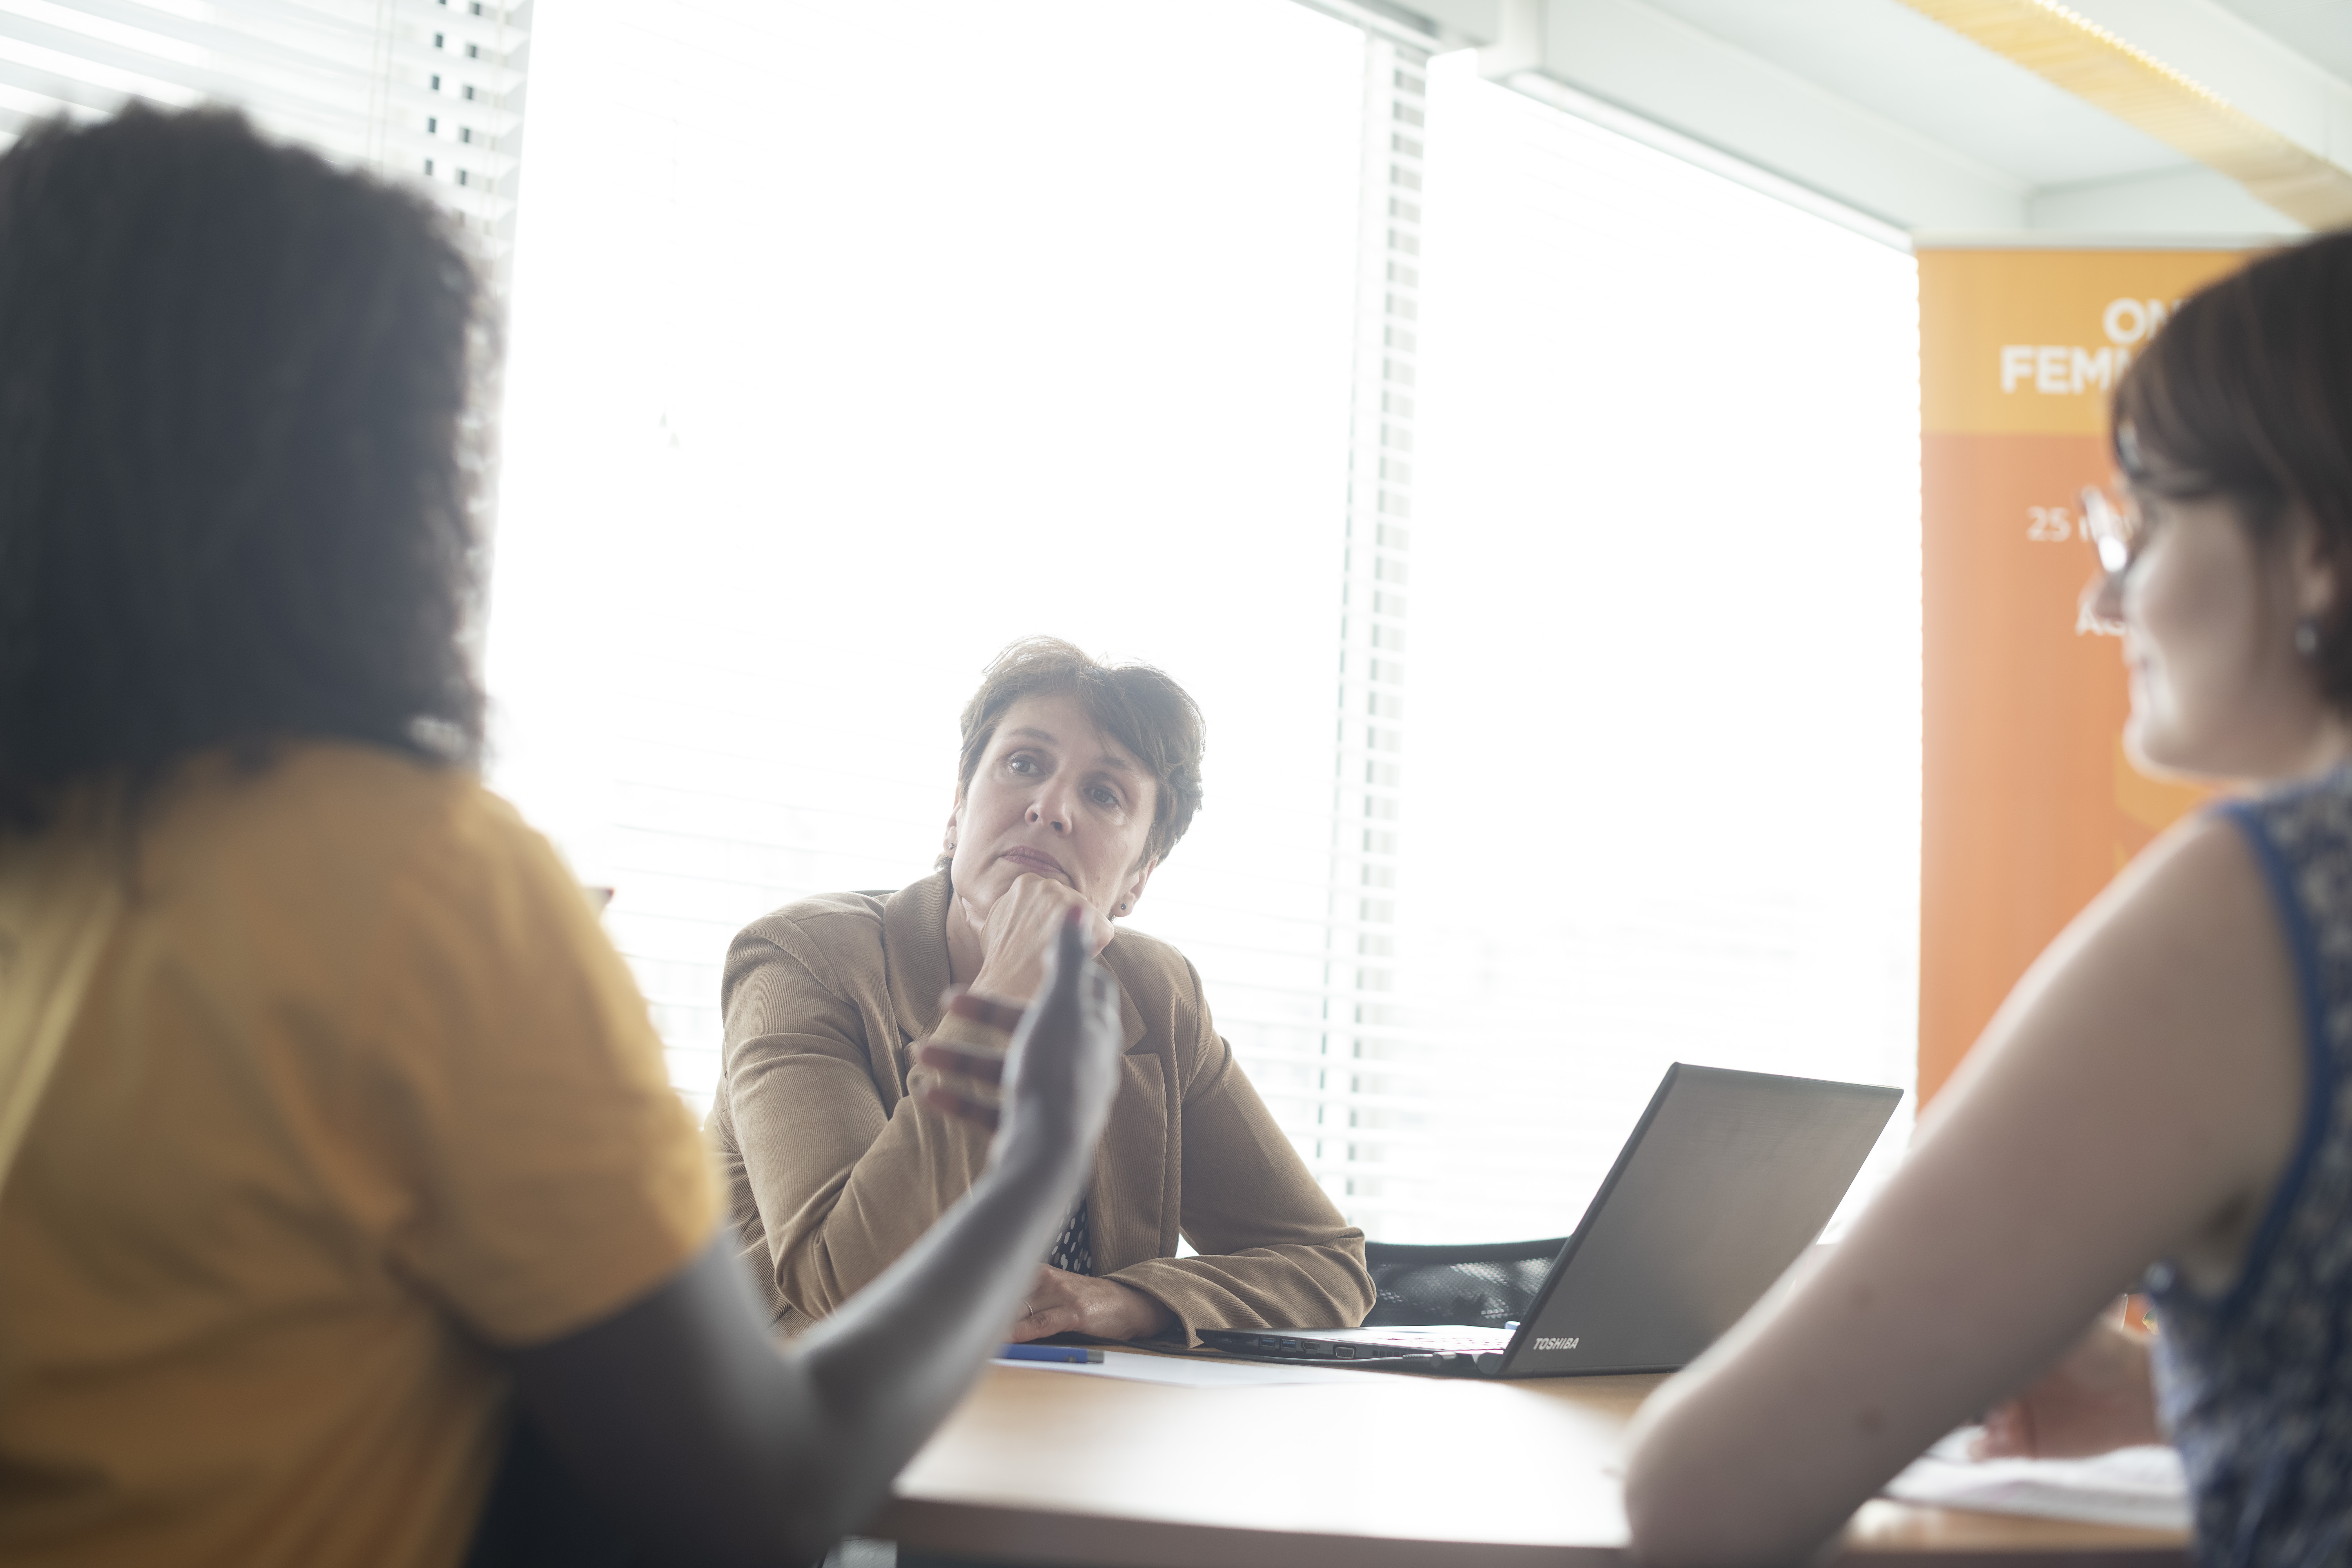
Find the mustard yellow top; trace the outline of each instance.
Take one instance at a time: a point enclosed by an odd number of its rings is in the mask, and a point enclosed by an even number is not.
[[[187,767],[145,816],[121,913],[0,1198],[0,1563],[25,1564],[453,1564],[462,1560],[507,1433],[509,1382],[486,1345],[541,1342],[604,1318],[677,1271],[715,1230],[715,1193],[692,1120],[671,1089],[644,1003],[573,881],[545,841],[474,779],[363,746],[289,747],[258,771],[215,757]]]

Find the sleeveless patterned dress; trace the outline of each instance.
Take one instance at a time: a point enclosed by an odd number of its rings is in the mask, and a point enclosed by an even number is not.
[[[2200,1295],[2162,1263],[2150,1269],[2144,1286],[2156,1300],[2155,1371],[2159,1413],[2184,1460],[2194,1500],[2198,1560],[2207,1568],[2256,1568],[2352,1563],[2352,768],[2314,782],[2217,808],[2241,828],[2265,876],[2290,945],[2305,1022],[2309,1088],[2304,1128],[2235,1285],[2221,1298]]]

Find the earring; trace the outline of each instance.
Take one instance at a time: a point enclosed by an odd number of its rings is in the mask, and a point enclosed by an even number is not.
[[[2294,647],[2298,655],[2308,661],[2318,655],[2320,644],[2319,632],[2315,617],[2306,616],[2297,623],[2294,635]]]
[[[1128,912],[1130,907],[1130,901],[1124,900],[1118,906],[1118,912],[1121,914]]]

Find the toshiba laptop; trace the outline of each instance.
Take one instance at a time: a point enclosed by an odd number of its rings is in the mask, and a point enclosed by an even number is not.
[[[1675,1064],[1671,1066],[1573,1235],[1567,1240],[1522,1321],[1512,1329],[1443,1326],[1293,1331],[1202,1330],[1200,1339],[1213,1348],[1245,1357],[1499,1378],[1667,1371],[1685,1366],[1749,1309],[1824,1228],[1900,1100],[1898,1089]]]

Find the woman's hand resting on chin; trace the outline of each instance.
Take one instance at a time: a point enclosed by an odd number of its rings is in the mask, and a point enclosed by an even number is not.
[[[1049,1145],[1091,1144],[1100,1137],[1117,1090],[1119,991],[1106,971],[1091,961],[1088,918],[1082,910],[1066,913],[1056,925],[1045,973],[1049,985],[1059,973],[1074,974],[1074,982],[1026,1009],[971,991],[947,993],[947,1010],[1011,1036],[1007,1050],[929,1040],[918,1047],[917,1061],[940,1076],[914,1089],[919,1100],[941,1113],[996,1131],[989,1157],[992,1166],[1024,1141],[1043,1140]],[[1094,1042],[1111,1041],[1111,1053],[1097,1052]]]
[[[1041,1268],[1020,1317],[1009,1331],[1009,1339],[1017,1343],[1069,1331],[1113,1341],[1134,1341],[1157,1337],[1175,1325],[1175,1316],[1156,1299],[1116,1280],[1075,1274],[1046,1266]]]
[[[982,957],[980,972],[971,982],[971,991],[1024,1003],[1038,995],[1045,979],[1045,963],[1072,910],[1085,910],[1087,955],[1098,955],[1116,932],[1110,920],[1070,887],[1037,873],[1025,873],[1016,878],[983,913],[960,895],[955,907],[961,919],[981,939]]]

